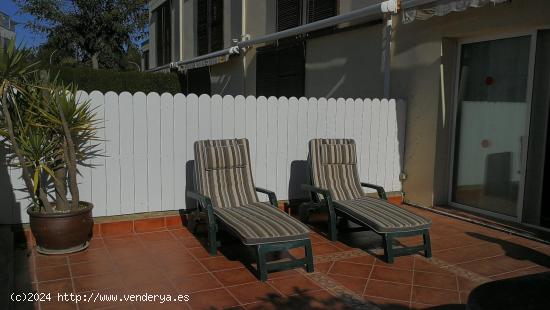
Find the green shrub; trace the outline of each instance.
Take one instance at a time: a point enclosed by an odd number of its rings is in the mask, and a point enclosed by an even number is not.
[[[96,90],[100,91],[104,93],[111,91],[118,93],[125,91],[132,93],[141,91],[145,93],[154,92],[161,94],[166,92],[172,94],[181,93],[183,90],[177,73],[155,73],[131,71],[122,71],[106,70],[102,69],[96,70],[84,67],[64,67],[50,67],[45,69],[50,71],[51,76],[59,75],[58,79],[65,84],[72,83],[77,84],[79,89],[89,92]]]

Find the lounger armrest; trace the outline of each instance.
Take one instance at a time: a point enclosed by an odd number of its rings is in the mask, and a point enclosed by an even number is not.
[[[214,213],[212,203],[210,198],[206,196],[196,192],[192,190],[187,190],[186,192],[186,196],[192,199],[196,200],[206,209],[208,217],[209,224],[211,225],[215,225]]]
[[[276,195],[274,192],[263,188],[257,187],[255,187],[255,190],[258,192],[262,193],[267,194],[270,202],[274,207],[278,208],[278,203]]]
[[[303,190],[316,193],[322,195],[325,199],[330,200],[332,200],[331,194],[329,190],[313,186],[314,185],[306,184],[302,184],[301,186],[302,190]]]
[[[362,182],[361,181],[361,186],[364,187],[366,187],[374,189],[377,191],[379,197],[384,200],[387,200],[387,196],[385,191],[383,187],[378,185]]]

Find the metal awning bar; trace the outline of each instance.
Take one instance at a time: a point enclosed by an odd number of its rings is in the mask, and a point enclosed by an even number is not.
[[[217,57],[239,54],[242,50],[256,45],[278,40],[312,32],[344,23],[358,21],[368,22],[380,17],[387,13],[398,13],[399,5],[403,8],[410,8],[433,2],[436,0],[389,0],[353,11],[296,27],[256,38],[239,42],[232,47],[186,60],[178,61],[148,70],[152,72],[175,68],[183,69],[182,70],[201,67],[192,63],[200,63],[206,65],[213,62],[206,61]]]

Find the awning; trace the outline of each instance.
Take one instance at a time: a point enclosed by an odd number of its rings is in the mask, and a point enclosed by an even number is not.
[[[403,15],[402,22],[406,24],[412,22],[417,19],[420,20],[425,20],[435,16],[443,16],[453,12],[459,12],[464,11],[469,8],[477,8],[482,7],[488,4],[492,4],[495,5],[501,3],[510,2],[510,0],[439,0],[427,5],[419,7],[409,8],[402,10]]]

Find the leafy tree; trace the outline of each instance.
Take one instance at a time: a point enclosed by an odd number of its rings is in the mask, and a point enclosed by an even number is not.
[[[123,60],[129,48],[133,46],[133,41],[139,40],[145,37],[148,20],[147,0],[16,0],[22,12],[32,15],[36,18],[26,24],[30,29],[48,34],[48,45],[57,47],[70,55],[74,55],[82,61],[91,61],[93,69],[98,69],[100,64],[110,68],[123,66]]]

